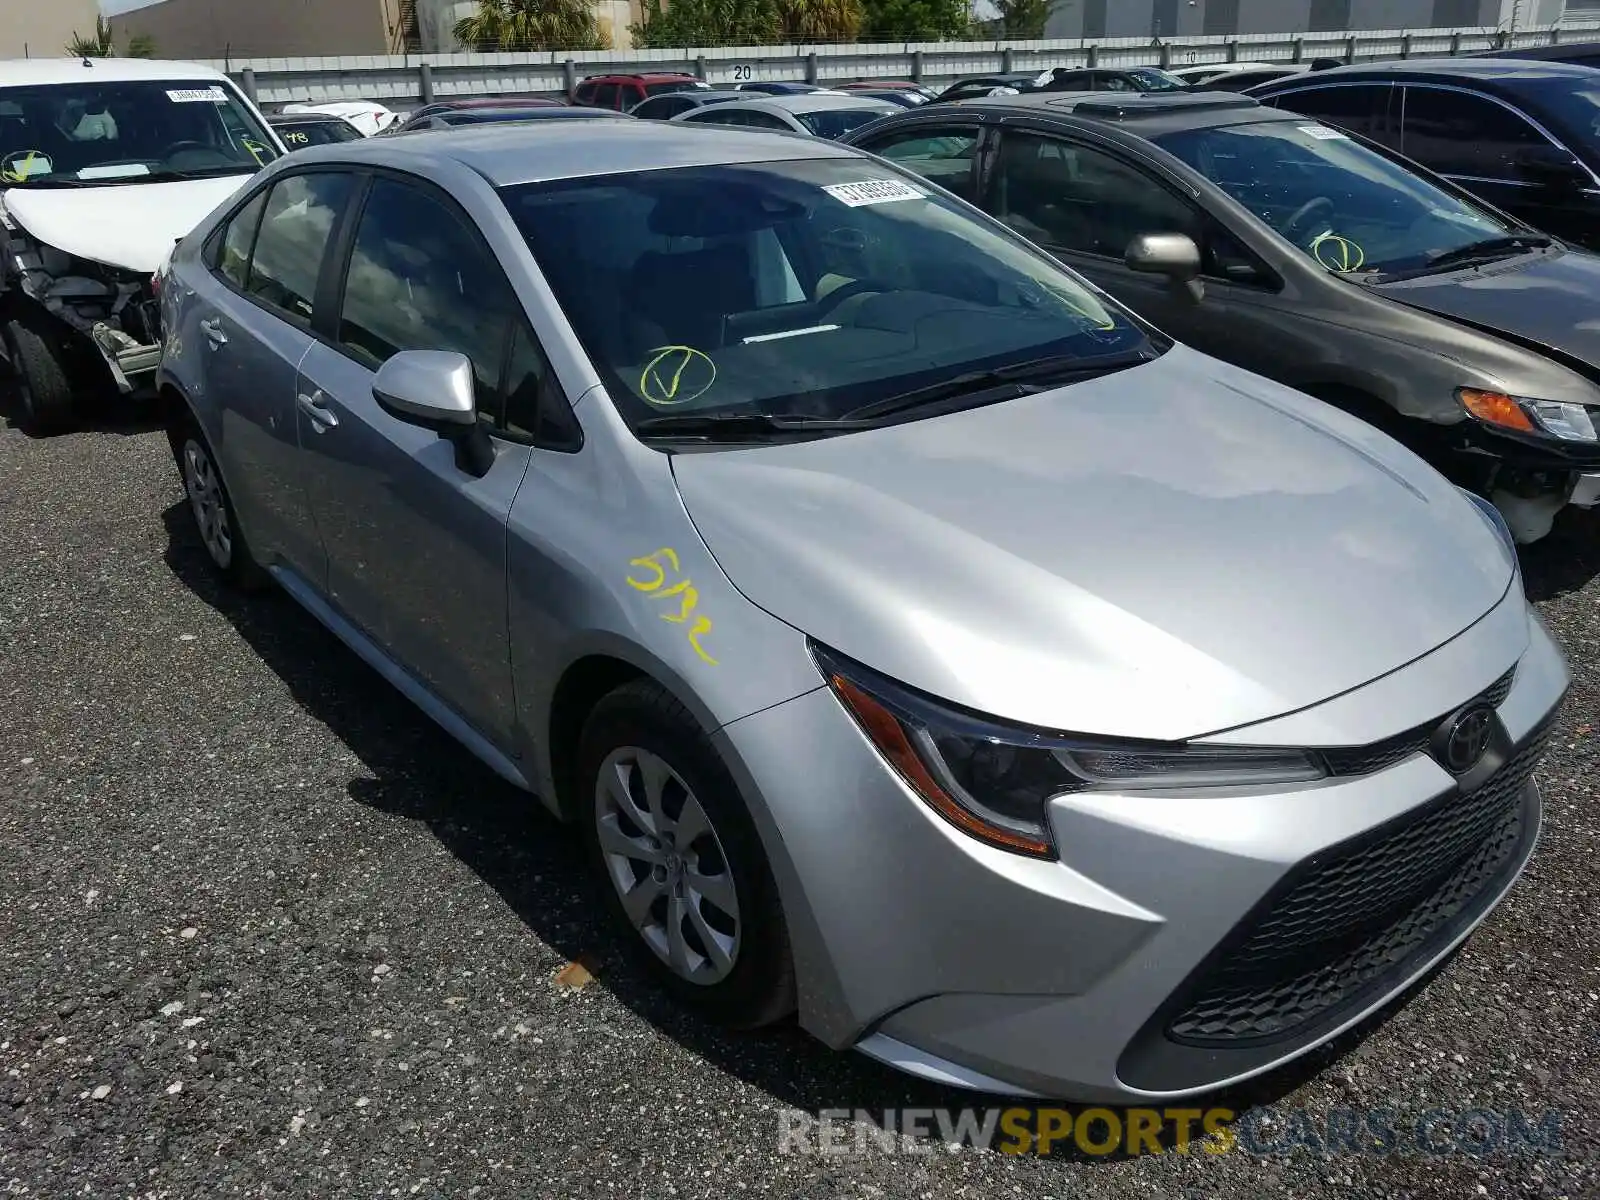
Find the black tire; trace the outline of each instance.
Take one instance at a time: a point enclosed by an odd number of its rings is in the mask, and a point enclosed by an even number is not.
[[[202,548],[214,571],[224,582],[241,591],[252,592],[265,587],[270,578],[254,557],[238,521],[233,504],[206,438],[192,418],[183,417],[169,433],[169,440]]]
[[[610,692],[593,709],[581,733],[574,809],[609,908],[630,949],[671,994],[685,1004],[732,1028],[755,1028],[780,1020],[795,1010],[796,988],[788,934],[773,876],[753,822],[734,781],[697,721],[677,699],[654,681],[636,680]],[[713,831],[715,855],[731,879],[737,902],[737,948],[726,976],[714,982],[696,982],[677,973],[650,944],[628,914],[612,874],[611,857],[601,847],[598,783],[601,769],[614,754],[627,754],[627,747],[642,750],[662,760],[700,804]],[[681,861],[704,867],[707,857],[685,845]],[[690,922],[690,939],[700,944]],[[663,895],[660,912],[669,912]],[[713,903],[712,917],[721,916]]]
[[[13,368],[20,404],[20,427],[30,434],[42,435],[60,432],[70,427],[73,421],[73,388],[58,342],[44,326],[42,317],[31,313],[10,317],[5,324],[4,334],[7,352]]]

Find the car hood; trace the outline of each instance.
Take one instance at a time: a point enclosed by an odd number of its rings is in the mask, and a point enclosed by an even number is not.
[[[195,227],[201,220],[245,185],[252,176],[244,174],[209,179],[80,188],[13,188],[3,193],[4,210],[35,239],[77,257],[140,273],[154,273],[174,243]]]
[[[1471,269],[1374,285],[1373,290],[1395,301],[1535,345],[1564,352],[1590,364],[1600,365],[1600,256],[1565,249],[1533,253]]]
[[[1515,576],[1514,557],[1469,500],[1397,442],[1326,405],[1180,346],[1148,366],[1014,401],[824,440],[673,456],[674,472],[688,512],[726,575],[753,603],[843,654],[933,695],[997,717],[1072,732],[1178,739],[1234,728],[1315,704],[1401,667],[1467,629],[1502,599]]]

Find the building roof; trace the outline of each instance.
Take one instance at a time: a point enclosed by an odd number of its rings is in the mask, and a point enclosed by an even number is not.
[[[227,76],[211,67],[186,62],[123,58],[94,58],[85,60],[67,57],[0,60],[0,86],[22,86],[88,82],[94,80],[105,82],[123,82],[147,80],[199,80],[227,82]]]
[[[501,125],[467,126],[445,131],[422,131],[395,138],[376,138],[298,151],[294,161],[304,164],[318,159],[387,165],[428,177],[445,164],[466,167],[497,187],[645,170],[815,158],[851,157],[860,153],[821,139],[798,139],[790,134],[686,123],[630,120],[602,121],[551,120]]]

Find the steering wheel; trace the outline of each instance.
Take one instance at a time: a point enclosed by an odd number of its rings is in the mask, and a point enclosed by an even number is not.
[[[895,290],[893,286],[879,280],[865,278],[851,281],[840,286],[817,301],[819,317],[829,315],[846,300],[865,293],[881,293]]]
[[[1298,242],[1301,231],[1301,226],[1309,224],[1314,216],[1325,213],[1325,219],[1330,219],[1335,215],[1336,209],[1333,201],[1326,197],[1319,196],[1308,201],[1295,211],[1282,226],[1280,231],[1289,241]]]

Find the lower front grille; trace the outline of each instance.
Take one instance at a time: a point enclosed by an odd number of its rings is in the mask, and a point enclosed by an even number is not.
[[[1524,818],[1520,796],[1545,746],[1541,733],[1475,791],[1435,802],[1394,828],[1310,866],[1203,975],[1186,1005],[1168,1022],[1167,1037],[1183,1043],[1213,1045],[1289,1037],[1324,1014],[1376,987],[1395,969],[1420,955],[1500,874],[1532,832]]]

